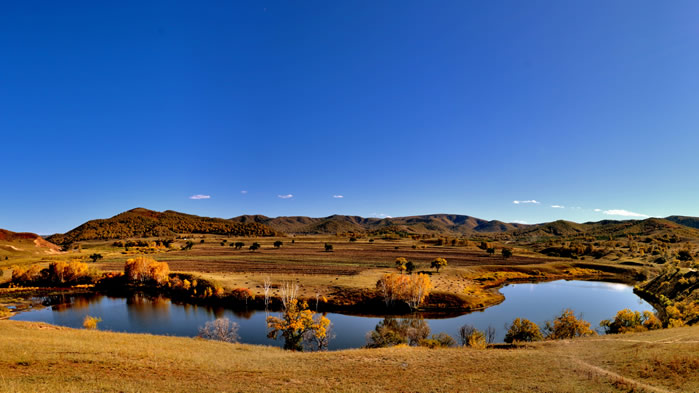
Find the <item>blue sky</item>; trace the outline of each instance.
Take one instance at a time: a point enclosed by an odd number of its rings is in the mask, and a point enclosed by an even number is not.
[[[108,217],[137,206],[221,217],[245,214],[326,216],[335,213],[367,216],[448,213],[531,223],[562,219],[577,221],[626,218],[630,212],[648,216],[699,215],[698,148],[699,137],[699,4],[691,1],[456,1],[384,1],[120,2],[118,6],[96,2],[6,2],[0,5],[0,117],[2,176],[0,198],[0,228],[43,233],[64,232],[90,219]]]

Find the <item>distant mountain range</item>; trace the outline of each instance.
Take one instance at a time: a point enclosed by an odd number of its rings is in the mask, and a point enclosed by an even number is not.
[[[66,233],[49,236],[45,239],[59,245],[77,241],[118,239],[140,237],[162,237],[182,233],[199,233],[222,234],[233,236],[271,236],[285,234],[388,233],[413,234],[434,234],[454,236],[465,236],[479,234],[505,234],[516,239],[536,240],[541,238],[587,236],[601,237],[610,236],[616,237],[628,234],[651,236],[674,235],[681,237],[699,238],[699,217],[670,216],[664,219],[627,220],[623,221],[607,220],[580,224],[561,220],[548,223],[529,225],[482,219],[464,215],[438,214],[389,218],[367,218],[356,216],[334,215],[321,218],[294,216],[272,218],[261,215],[244,215],[228,219],[203,217],[171,211],[159,212],[137,207],[108,219],[91,220]]]

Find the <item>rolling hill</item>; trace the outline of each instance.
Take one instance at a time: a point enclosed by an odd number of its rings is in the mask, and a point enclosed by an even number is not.
[[[60,252],[60,247],[45,240],[37,234],[31,233],[18,233],[7,230],[0,229],[0,257],[10,257],[19,255],[34,254],[55,254]]]
[[[274,236],[278,232],[266,225],[255,222],[248,222],[244,223],[218,218],[203,217],[171,211],[159,212],[141,208],[136,208],[107,219],[91,220],[64,234],[48,235],[47,240],[57,244],[68,244],[76,241],[120,239],[139,237],[155,237],[170,236],[180,233],[207,233],[222,234],[234,236]]]
[[[370,234],[397,233],[405,234],[461,236],[500,234],[517,240],[532,241],[554,238],[596,237],[601,239],[624,237],[628,235],[662,237],[680,239],[699,239],[699,218],[678,216],[671,216],[665,219],[655,218],[622,221],[606,220],[595,222],[578,223],[562,220],[546,223],[529,225],[482,219],[465,215],[441,214],[384,218],[366,218],[358,216],[338,215],[317,218],[302,216],[269,217],[262,215],[244,215],[228,219],[204,217],[171,211],[158,212],[142,208],[136,208],[107,219],[91,220],[64,234],[51,235],[45,239],[59,245],[77,241],[170,236],[182,233],[222,234],[232,236],[270,236],[286,234],[301,234],[316,235],[344,233]]]

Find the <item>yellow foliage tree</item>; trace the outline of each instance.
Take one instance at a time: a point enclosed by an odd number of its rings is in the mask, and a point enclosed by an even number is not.
[[[409,276],[394,274],[384,274],[377,283],[377,288],[383,297],[387,307],[392,305],[394,301],[403,301],[414,309],[418,308],[425,298],[430,292],[432,285],[430,278],[425,274],[417,274]]]
[[[151,258],[143,256],[139,256],[139,257],[128,259],[125,264],[124,273],[129,280],[141,283],[151,280],[159,284],[163,284],[168,282],[169,272],[169,265],[165,262],[158,262]]]
[[[283,313],[281,318],[270,316],[266,319],[269,330],[268,337],[272,339],[276,339],[281,335],[285,339],[284,348],[289,350],[302,351],[304,340],[317,342],[319,350],[327,347],[328,331],[330,324],[330,320],[324,316],[314,317],[315,313],[309,310],[308,306],[305,302],[300,304],[297,299],[291,299],[288,304],[286,309]]]
[[[584,336],[593,336],[598,334],[590,329],[590,323],[584,320],[576,318],[572,310],[567,309],[552,322],[548,321],[544,330],[545,330],[547,339],[567,339]]]
[[[436,269],[437,273],[438,273],[441,268],[447,266],[447,260],[443,258],[439,257],[441,258],[435,258],[431,263],[431,267]]]

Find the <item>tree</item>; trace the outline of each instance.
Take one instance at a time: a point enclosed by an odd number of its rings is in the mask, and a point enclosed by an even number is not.
[[[567,339],[585,336],[593,336],[597,334],[594,331],[590,329],[590,323],[580,318],[581,319],[576,318],[572,310],[566,308],[561,315],[556,318],[553,322],[547,321],[544,330],[546,334],[546,339]]]
[[[245,243],[240,241],[235,243],[235,249],[239,249],[238,250],[242,249],[243,246],[244,248]]]
[[[614,320],[604,320],[600,322],[600,326],[602,326],[607,334],[634,332],[659,329],[662,328],[662,323],[654,314],[649,311],[645,311],[642,313],[628,309],[624,309],[617,312]]]
[[[169,278],[169,265],[165,262],[158,262],[150,258],[142,256],[129,259],[125,262],[124,273],[128,280],[143,283],[150,281],[161,285],[167,283]]]
[[[333,245],[328,243],[325,243],[325,251],[328,252],[332,252],[333,250]]]
[[[488,256],[492,256],[495,252],[495,248],[494,247],[490,247],[486,249],[486,252],[490,255]]]
[[[423,318],[419,317],[415,318],[407,318],[400,320],[393,318],[387,317],[377,324],[374,330],[367,334],[367,343],[366,347],[373,348],[388,347],[403,344],[414,346],[420,345],[430,335],[430,328]]]
[[[407,266],[406,266],[408,262],[406,258],[402,257],[397,257],[395,260],[395,264],[397,271],[398,269],[402,275],[404,271],[407,270]]]
[[[513,255],[512,250],[508,248],[503,248],[501,252],[504,259],[507,259]]]
[[[429,294],[432,288],[432,284],[428,275],[424,274],[419,274],[408,276],[393,274],[384,274],[377,283],[377,288],[384,298],[386,306],[390,307],[394,301],[401,301],[408,305],[411,309],[417,309]]]
[[[356,237],[352,237],[348,240],[351,242],[356,242],[357,240],[357,238]]]
[[[278,248],[282,247],[283,243],[282,241],[278,240],[276,241],[275,241],[273,245],[274,245],[274,247],[278,249]]]
[[[253,244],[249,246],[249,250],[254,252],[255,251],[259,249],[261,247],[259,243],[255,242]]]
[[[238,333],[238,324],[229,320],[230,319],[223,317],[225,318],[219,318],[213,321],[208,321],[204,326],[199,329],[199,335],[198,337],[211,340],[223,341],[230,343],[237,343],[239,338]]]
[[[405,265],[406,271],[410,274],[412,274],[415,269],[416,269],[416,265],[411,261],[408,261]]]
[[[187,241],[185,245],[182,248],[182,250],[191,250],[194,245],[194,242],[192,241]]]
[[[324,316],[314,317],[315,313],[309,310],[306,302],[299,304],[297,299],[292,299],[280,318],[271,316],[267,318],[267,325],[269,329],[268,338],[277,339],[280,335],[285,339],[284,348],[289,350],[302,351],[304,338],[312,337],[320,342],[327,337],[330,320]]]
[[[540,341],[544,339],[538,325],[526,319],[516,318],[511,325],[506,335],[504,341],[507,343]]]
[[[443,258],[435,258],[431,263],[431,267],[436,269],[436,270],[438,274],[441,267],[447,266],[447,260]]]
[[[95,263],[99,260],[104,258],[103,257],[101,254],[97,253],[94,253],[88,257],[91,259],[92,259],[93,263]]]

